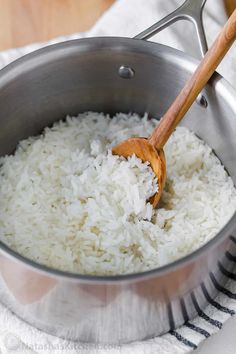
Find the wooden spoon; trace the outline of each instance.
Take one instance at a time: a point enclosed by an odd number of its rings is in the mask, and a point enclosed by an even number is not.
[[[124,156],[126,158],[134,154],[144,162],[148,160],[158,180],[158,192],[151,198],[150,202],[156,207],[164,187],[166,178],[166,162],[163,148],[170,136],[191,106],[214,72],[217,67],[228,51],[236,38],[236,9],[229,19],[214,43],[200,63],[192,77],[187,82],[182,90],[165,114],[149,138],[143,138],[139,137],[135,138],[130,138],[120,143],[111,150],[114,155]]]

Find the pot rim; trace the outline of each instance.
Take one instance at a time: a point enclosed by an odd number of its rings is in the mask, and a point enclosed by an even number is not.
[[[164,54],[179,60],[184,60],[190,65],[191,69],[195,68],[198,62],[195,58],[179,50],[154,42],[122,37],[92,37],[88,38],[76,39],[50,45],[37,50],[23,56],[9,64],[0,70],[0,88],[7,82],[15,77],[15,74],[23,73],[27,63],[27,69],[32,68],[31,64],[35,65],[34,60],[45,57],[57,51],[62,51],[63,55],[68,55],[75,51],[78,46],[85,46],[85,52],[92,49],[101,50],[110,47],[117,50],[122,50],[121,44],[132,52],[138,52],[142,52],[147,55],[153,55],[158,54],[161,58]],[[15,260],[25,265],[32,270],[51,277],[66,279],[72,281],[79,281],[84,283],[101,284],[110,283],[117,284],[121,282],[140,281],[155,277],[161,277],[193,262],[221,243],[224,239],[229,237],[235,231],[236,219],[236,211],[226,225],[217,233],[215,237],[193,252],[175,261],[160,267],[142,272],[118,275],[88,275],[69,272],[52,268],[34,261],[21,255],[9,247],[0,240],[0,252]],[[210,85],[220,85],[224,87],[229,97],[236,97],[236,93],[232,86],[219,74],[215,73],[210,81]],[[94,44],[98,45],[94,49]],[[236,242],[236,238],[232,240]]]

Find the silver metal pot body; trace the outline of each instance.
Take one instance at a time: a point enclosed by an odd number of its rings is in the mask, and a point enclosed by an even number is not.
[[[52,334],[77,341],[107,343],[123,343],[159,335],[177,327],[197,315],[216,294],[218,286],[223,286],[226,279],[219,267],[219,262],[229,271],[233,265],[229,253],[236,254],[235,239],[232,237],[236,219],[235,215],[222,231],[209,243],[194,253],[172,264],[146,273],[122,276],[104,277],[83,276],[55,271],[27,260],[0,244],[0,301],[28,323]],[[196,66],[195,60],[182,53],[167,47],[139,40],[119,38],[97,38],[72,41],[55,45],[26,56],[3,69],[0,74],[0,155],[13,152],[19,140],[40,133],[45,126],[49,126],[57,120],[64,118],[66,114],[77,114],[84,111],[100,111],[112,114],[116,112],[149,112],[150,116],[159,117],[164,113]],[[209,144],[219,157],[236,183],[236,94],[232,89],[217,73],[203,92],[206,102],[194,104],[183,123]],[[119,68],[123,65],[130,67],[135,74],[132,78],[124,79],[119,74]]]

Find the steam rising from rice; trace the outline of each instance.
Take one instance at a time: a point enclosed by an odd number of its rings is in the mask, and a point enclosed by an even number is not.
[[[155,211],[147,201],[157,190],[158,183],[150,167],[134,156],[127,161],[111,154],[111,146],[131,136],[148,135],[156,124],[156,120],[148,120],[146,116],[141,119],[136,115],[117,114],[113,119],[102,114],[90,112],[55,123],[52,128],[46,128],[43,134],[20,142],[15,154],[0,159],[0,239],[21,254],[40,263],[63,270],[88,274],[122,274],[149,270],[171,262],[195,250],[212,238],[230,218],[236,209],[236,193],[231,179],[209,147],[186,128],[179,127],[170,139],[165,148],[168,178],[159,209]]]

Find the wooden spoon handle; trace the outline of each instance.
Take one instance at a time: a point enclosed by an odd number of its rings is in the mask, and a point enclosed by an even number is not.
[[[154,130],[148,141],[158,150],[162,149],[170,136],[178,124],[182,119],[191,106],[198,95],[204,87],[232,45],[236,37],[236,10],[235,10],[212,46],[207,53],[199,65],[194,74],[187,82],[182,90],[165,114],[158,125]]]

